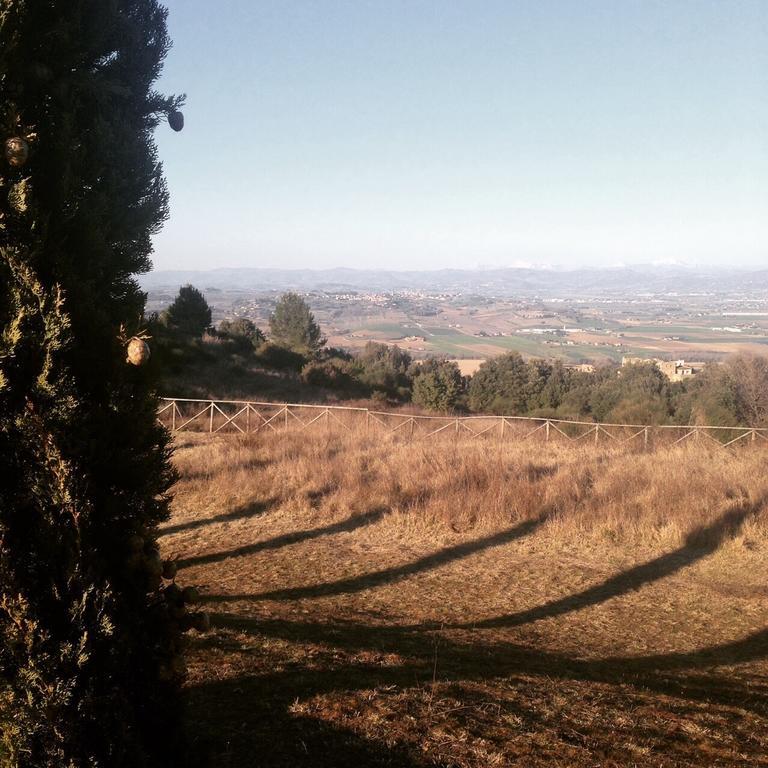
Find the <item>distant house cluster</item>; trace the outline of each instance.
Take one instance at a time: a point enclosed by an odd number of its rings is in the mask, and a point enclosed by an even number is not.
[[[703,362],[688,362],[682,359],[667,361],[656,358],[644,358],[628,356],[622,356],[622,366],[644,364],[655,365],[669,380],[674,382],[685,380],[695,375],[703,369],[707,365]]]

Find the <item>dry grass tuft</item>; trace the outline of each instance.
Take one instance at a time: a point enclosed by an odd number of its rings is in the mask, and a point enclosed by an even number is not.
[[[602,535],[614,541],[679,544],[693,529],[710,524],[721,511],[724,500],[759,501],[768,491],[764,450],[729,452],[714,447],[680,446],[643,453],[628,449],[502,442],[497,440],[420,443],[342,434],[313,440],[300,431],[278,436],[261,435],[210,437],[190,436],[179,444],[175,460],[184,480],[177,490],[177,515],[197,516],[200,505],[222,511],[268,497],[273,507],[349,515],[386,507],[391,524],[413,530],[491,530],[547,512],[549,527],[556,527],[560,535]],[[767,516],[754,514],[747,523],[752,537],[765,536]]]

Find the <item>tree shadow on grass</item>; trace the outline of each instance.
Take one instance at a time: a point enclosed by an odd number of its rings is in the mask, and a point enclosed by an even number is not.
[[[251,555],[259,552],[278,549],[286,546],[337,533],[350,532],[375,523],[382,519],[387,511],[383,508],[377,508],[332,524],[308,530],[291,532],[266,540],[223,551],[199,555],[181,559],[177,563],[179,568],[225,561],[227,559]]]
[[[368,672],[358,666],[342,668],[333,673],[317,670],[317,679],[312,678],[313,671],[301,670],[302,686],[309,684],[306,691],[327,693],[340,689],[390,684],[412,685],[431,680],[435,672],[436,638],[440,638],[438,676],[441,680],[492,680],[522,673],[567,679],[629,684],[666,694],[701,701],[715,701],[731,706],[752,709],[768,717],[768,678],[762,682],[752,677],[748,684],[710,672],[718,667],[743,664],[768,658],[768,628],[756,631],[739,639],[694,650],[641,656],[613,656],[594,659],[583,659],[507,641],[482,644],[450,639],[444,630],[423,631],[407,627],[370,626],[353,623],[306,623],[277,619],[260,620],[227,614],[213,614],[213,626],[269,638],[278,638],[292,642],[319,644],[353,653],[368,651],[398,654],[408,660],[398,667],[375,666]],[[288,690],[285,680],[280,683],[281,690]]]
[[[645,585],[659,580],[673,574],[715,552],[725,540],[739,530],[748,516],[757,512],[765,503],[765,498],[753,503],[743,502],[728,510],[708,526],[697,528],[688,535],[680,548],[623,572],[581,592],[549,602],[537,607],[480,621],[451,625],[457,627],[481,629],[511,627],[562,615],[604,602],[610,599],[639,589]]]
[[[452,625],[458,628],[496,628],[517,626],[542,619],[561,615],[604,602],[613,597],[622,595],[670,575],[715,552],[726,538],[740,528],[746,518],[760,509],[765,503],[765,498],[753,503],[743,502],[728,510],[710,525],[698,528],[689,534],[681,548],[623,572],[577,594],[549,602],[538,607],[481,621]],[[532,533],[546,521],[549,514],[545,513],[537,517],[523,522],[508,530],[447,548],[409,563],[358,576],[317,584],[276,590],[255,594],[209,595],[204,598],[209,603],[237,601],[291,600],[351,594],[393,583],[494,547],[504,545]]]
[[[196,519],[160,528],[158,537],[166,536],[180,532],[193,530],[223,522],[260,517],[278,501],[275,496],[264,501],[255,502],[238,507],[229,512],[203,519]]]
[[[253,636],[271,644],[276,639],[327,648],[327,655],[314,657],[312,664],[290,663],[267,673],[207,682],[188,691],[195,721],[219,744],[226,743],[231,761],[216,764],[236,766],[312,766],[316,768],[343,768],[354,766],[438,766],[422,753],[418,745],[408,748],[409,724],[400,721],[401,693],[407,689],[426,689],[434,682],[458,687],[450,694],[466,704],[463,686],[488,683],[493,697],[493,681],[522,688],[521,696],[504,706],[525,722],[529,731],[547,729],[542,712],[526,704],[525,685],[545,688],[553,680],[602,684],[598,695],[603,707],[619,706],[628,712],[647,704],[693,718],[718,705],[768,718],[767,685],[715,673],[716,667],[768,658],[768,629],[737,640],[689,652],[637,657],[609,657],[590,660],[507,642],[479,645],[440,636],[438,661],[434,632],[347,623],[307,623],[278,620],[258,620],[223,614],[213,616],[215,628]],[[325,695],[386,690],[391,697],[384,710],[390,712],[386,733],[387,744],[367,740],[340,726],[304,714],[296,705]],[[374,653],[397,653],[399,664],[382,664]],[[418,717],[419,692],[415,690],[412,708],[401,712]],[[321,710],[326,718],[339,719],[332,704]],[[217,638],[200,638],[203,646],[217,645]],[[759,744],[744,744],[744,751],[759,751]],[[252,655],[254,648],[249,644],[241,651]],[[657,697],[672,697],[676,706]],[[232,652],[232,639],[226,639],[225,646]],[[664,722],[652,717],[651,724]]]
[[[362,575],[325,583],[272,591],[254,595],[208,595],[203,599],[207,602],[214,602],[276,600],[289,600],[350,594],[397,582],[417,574],[425,572],[489,549],[507,544],[532,533],[544,523],[547,518],[545,514],[532,519],[524,521],[510,529],[478,539],[443,549],[409,563]]]
[[[365,738],[348,729],[311,717],[290,714],[291,700],[281,693],[265,688],[259,678],[246,678],[233,681],[227,680],[195,687],[187,692],[187,708],[193,722],[191,740],[207,758],[208,764],[222,768],[437,768],[436,764],[425,758],[415,759],[404,746],[386,744]]]
[[[694,650],[643,656],[584,658],[510,642],[479,641],[463,627],[434,630],[425,625],[407,626],[368,625],[351,622],[303,622],[222,614],[213,615],[213,626],[221,632],[250,635],[270,644],[275,640],[327,648],[326,662],[281,664],[276,671],[202,683],[187,692],[197,723],[218,744],[228,745],[217,764],[227,766],[312,766],[316,768],[344,768],[354,766],[437,766],[415,746],[409,749],[407,726],[398,736],[395,719],[387,726],[387,745],[293,709],[294,705],[326,694],[424,687],[435,681],[459,686],[503,681],[506,686],[545,685],[551,680],[600,684],[599,695],[629,712],[639,705],[671,710],[675,717],[699,717],[711,707],[720,707],[724,718],[740,718],[739,712],[750,712],[762,720],[768,719],[768,678],[756,676],[753,671],[729,672],[718,669],[768,659],[768,628],[735,640]],[[602,585],[523,613],[528,621],[578,610],[663,578],[715,551],[727,536],[741,526],[748,515],[762,506],[763,501],[756,504],[741,504],[726,511],[717,521],[692,533],[680,549],[607,580]],[[397,580],[508,541],[535,529],[544,520],[538,519],[496,535],[451,548],[400,567],[324,585],[311,596],[359,590]],[[534,706],[526,707],[524,696],[514,716],[523,717],[532,729],[549,727]],[[745,737],[738,745],[755,765],[760,744]],[[677,738],[653,717],[642,727],[659,729],[658,739]],[[254,653],[250,642],[240,651],[230,635],[223,643],[228,652]],[[222,638],[214,635],[197,641],[200,646],[216,647]],[[371,658],[370,654],[391,654],[395,664]],[[214,601],[242,600],[237,596],[213,596]],[[489,628],[509,626],[501,622],[488,624]],[[324,716],[336,719],[331,709]],[[282,592],[295,596],[296,589]],[[298,595],[309,596],[303,587]]]
[[[670,575],[717,550],[726,538],[738,530],[748,516],[759,510],[766,501],[761,499],[754,503],[743,502],[728,510],[710,525],[701,527],[690,534],[681,548],[611,578],[601,584],[571,596],[525,611],[480,622],[442,626],[441,630],[462,630],[480,627],[491,629],[518,625],[579,610],[622,595]],[[490,669],[498,669],[499,653],[512,654],[514,666],[525,669],[538,668],[549,673],[554,668],[575,670],[594,679],[612,679],[616,674],[643,675],[650,670],[656,674],[705,666],[741,663],[768,656],[768,629],[738,641],[693,652],[675,653],[644,657],[614,658],[584,661],[532,650],[516,645],[494,643],[485,646],[455,644],[454,657],[461,658],[468,647],[473,658],[464,658],[458,668],[482,666],[475,656],[485,648],[493,648]],[[280,620],[260,620],[219,614],[214,617],[219,626],[276,635],[294,641],[326,642],[350,650],[367,647],[426,658],[430,669],[436,627],[425,624],[393,627],[350,624],[296,624]],[[491,546],[496,546],[531,532],[543,522],[544,518],[536,518],[505,532],[447,549],[405,565],[350,579],[307,587],[253,595],[211,595],[204,599],[209,602],[220,602],[333,595],[380,586],[461,558]],[[722,681],[721,691],[729,691],[728,681]],[[731,702],[737,704],[742,692]],[[673,681],[671,691],[679,684]]]

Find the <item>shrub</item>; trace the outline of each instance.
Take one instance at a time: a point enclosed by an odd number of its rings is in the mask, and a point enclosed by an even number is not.
[[[265,367],[280,370],[288,370],[298,372],[302,369],[306,362],[305,356],[299,353],[287,348],[271,342],[265,342],[256,350],[256,358],[259,363]]]
[[[454,361],[432,359],[419,364],[412,369],[413,383],[412,399],[415,404],[432,411],[450,411],[456,408],[463,391],[463,380],[458,365]]]
[[[485,361],[471,379],[468,390],[470,407],[475,411],[496,413],[521,414],[528,412],[528,400],[530,384],[530,370],[519,353],[513,352]]]
[[[218,331],[219,336],[231,342],[238,352],[245,354],[252,352],[258,349],[266,340],[263,333],[250,319],[244,318],[237,318],[233,320],[224,320],[219,324]]]
[[[594,389],[590,398],[590,408],[596,421],[623,423],[667,423],[672,412],[672,404],[670,394],[670,383],[666,376],[654,365],[640,363],[624,366],[616,371],[614,375],[603,379]]]
[[[335,357],[320,361],[310,361],[302,368],[301,379],[305,384],[350,392],[356,388],[357,383],[354,377],[354,366],[349,362]]]
[[[387,345],[369,341],[356,359],[357,367],[357,378],[367,391],[372,393],[381,392],[386,397],[403,401],[407,401],[410,397],[412,382],[408,371],[413,361],[410,354],[395,345]]]
[[[727,376],[730,381],[732,390],[735,396],[735,404],[739,421],[753,427],[760,427],[768,425],[768,356],[742,353],[729,358],[726,363]]]

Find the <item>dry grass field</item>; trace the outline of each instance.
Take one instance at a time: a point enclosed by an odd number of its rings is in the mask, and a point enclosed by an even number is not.
[[[199,585],[213,630],[189,637],[187,697],[191,735],[217,766],[411,767],[563,766],[768,766],[768,452],[754,447],[731,453],[702,445],[638,452],[617,449],[460,440],[410,445],[390,437],[296,433],[275,437],[178,435],[175,461],[181,474],[170,521],[160,535],[164,554],[178,559],[180,583]]]

